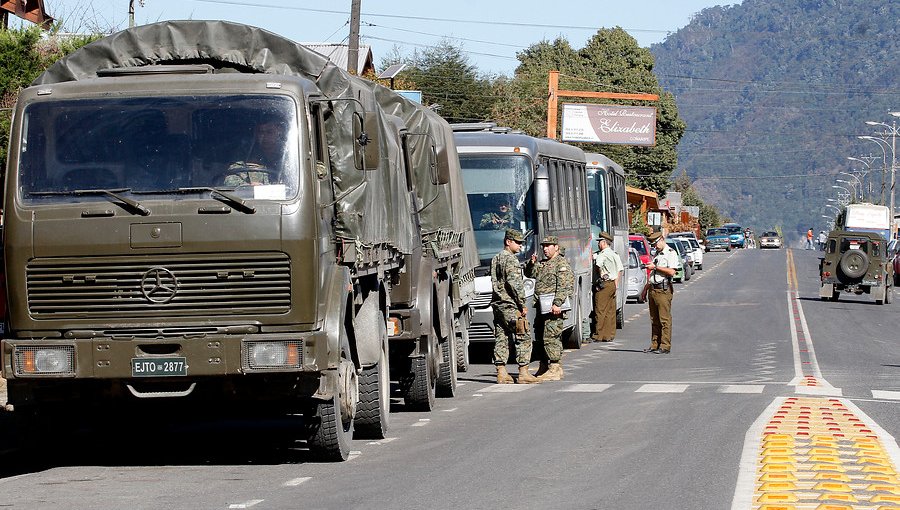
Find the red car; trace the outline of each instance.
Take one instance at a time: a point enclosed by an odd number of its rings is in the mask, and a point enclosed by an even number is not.
[[[638,253],[639,260],[642,265],[648,264],[651,262],[652,258],[650,254],[651,250],[651,247],[646,237],[640,234],[629,234],[629,243],[631,247],[635,249]],[[649,279],[650,271],[646,270]]]

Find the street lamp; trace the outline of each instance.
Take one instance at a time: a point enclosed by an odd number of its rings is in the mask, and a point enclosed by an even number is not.
[[[867,170],[861,174],[864,176],[871,173],[871,164],[877,157],[869,155],[868,156],[852,157],[847,157],[848,160],[858,162],[864,164]],[[874,202],[872,187],[872,179],[870,176],[869,180],[868,191],[868,202]]]
[[[848,196],[852,197],[854,194],[852,190],[840,185],[832,185],[832,188],[845,191],[848,195]]]
[[[850,185],[852,190],[853,190],[852,196],[855,198],[858,194],[856,191],[856,184],[855,182],[842,179],[836,179],[836,183],[837,182]]]
[[[891,167],[890,200],[889,212],[891,231],[891,238],[895,238],[896,232],[894,224],[894,208],[895,203],[894,192],[896,168],[897,164],[896,151],[896,138],[898,134],[897,121],[893,120],[890,125],[885,123],[872,121],[867,121],[866,124],[873,126],[883,126],[886,130],[885,135],[890,135],[891,139],[890,147],[892,152]],[[887,112],[894,117],[900,117],[900,112]],[[875,138],[882,141],[887,145],[886,139]]]
[[[882,180],[881,193],[881,205],[885,205],[885,190],[887,162],[886,159],[886,149],[887,141],[877,137],[869,136],[858,136],[859,139],[872,141],[876,143],[883,152]],[[882,145],[882,141],[884,144],[886,145]]]
[[[863,184],[862,179],[858,176],[854,174],[849,172],[841,171],[838,175],[843,174],[854,178],[859,185],[858,192],[859,198],[861,202],[863,199]],[[840,182],[845,182],[849,184],[856,184],[848,181],[837,180]],[[863,177],[865,174],[863,172]]]

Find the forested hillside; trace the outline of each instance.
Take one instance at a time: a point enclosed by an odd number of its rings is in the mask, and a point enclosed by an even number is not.
[[[655,71],[665,89],[675,93],[679,114],[688,125],[678,149],[678,168],[686,170],[706,199],[717,205],[724,215],[760,230],[782,225],[786,234],[824,227],[824,198],[833,196],[836,173],[852,168],[847,156],[877,155],[868,178],[877,190],[881,189],[883,152],[875,142],[856,139],[860,135],[877,135],[882,128],[865,125],[865,121],[892,122],[887,112],[900,110],[900,29],[900,3],[895,0],[745,0],[738,6],[708,8],[697,14],[690,24],[651,49],[656,59]]]

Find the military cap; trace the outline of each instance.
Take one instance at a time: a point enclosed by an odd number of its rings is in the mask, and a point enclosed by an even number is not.
[[[540,244],[543,245],[558,245],[559,241],[557,236],[549,235],[543,238]]]
[[[648,238],[651,243],[656,243],[659,239],[663,237],[662,233],[660,232],[655,232],[651,234],[650,234],[649,238]]]
[[[520,243],[524,242],[524,236],[520,230],[514,229],[507,229],[505,235],[505,240],[512,240]]]
[[[599,233],[599,238],[602,239],[606,240],[609,244],[613,242],[613,237],[607,232],[604,231]]]

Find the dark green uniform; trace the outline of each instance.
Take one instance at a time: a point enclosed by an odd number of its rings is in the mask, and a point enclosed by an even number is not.
[[[516,360],[521,367],[530,364],[532,349],[532,342],[530,333],[516,333],[516,322],[525,306],[525,298],[521,265],[516,256],[506,249],[502,249],[491,261],[491,276],[493,291],[491,304],[494,312],[494,327],[495,337],[494,364],[506,364],[509,357],[509,339],[513,338],[515,342],[516,354]]]
[[[561,337],[563,330],[563,321],[566,316],[565,312],[559,315],[553,315],[550,310],[539,309],[539,295],[544,294],[554,294],[553,305],[561,306],[565,300],[572,297],[574,290],[574,277],[571,267],[566,259],[559,253],[551,259],[536,263],[529,262],[526,266],[525,275],[535,279],[535,304],[536,308],[535,333],[537,341],[543,344],[544,350],[543,360],[555,363],[560,360],[562,353],[562,344]]]

